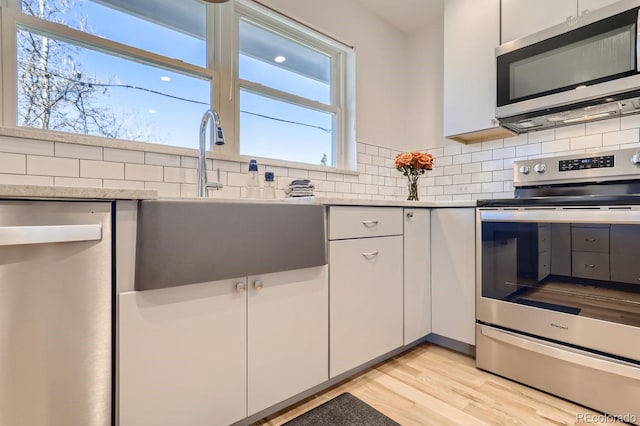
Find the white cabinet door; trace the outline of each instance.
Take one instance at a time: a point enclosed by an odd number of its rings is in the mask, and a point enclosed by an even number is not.
[[[432,299],[432,332],[439,335],[475,346],[475,275],[476,271],[475,244],[475,208],[441,208],[432,210],[431,215]]]
[[[575,17],[578,12],[577,0],[502,0],[501,15],[502,28],[501,29],[501,43],[505,43],[512,40],[527,36],[534,33],[552,26],[565,22],[568,17]]]
[[[403,237],[398,236],[329,241],[330,263],[330,377],[334,377],[401,346],[403,342]]]
[[[246,278],[190,285],[165,289],[123,293],[119,295],[118,357],[119,361],[119,426],[173,426],[178,425],[205,426],[229,424],[246,417],[246,293],[237,290],[246,284]]]
[[[500,13],[500,0],[446,0],[444,14],[444,136],[454,136],[498,127],[495,121],[496,91],[496,82],[495,47],[499,45]]]
[[[598,9],[609,5],[615,3],[620,0],[578,0],[578,11],[580,15],[594,11]]]
[[[248,414],[251,415],[328,380],[328,266],[316,267],[249,277],[248,320]]]
[[[405,216],[404,225],[404,345],[409,344],[425,336],[431,332],[431,299],[430,240],[430,209],[404,209]]]

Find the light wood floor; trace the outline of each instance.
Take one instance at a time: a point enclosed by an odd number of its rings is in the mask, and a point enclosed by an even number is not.
[[[599,415],[594,411],[489,373],[475,369],[475,359],[432,344],[423,344],[413,349],[374,367],[349,380],[305,400],[289,409],[256,423],[256,425],[279,425],[319,405],[344,392],[349,392],[404,426],[413,425],[527,425],[574,425],[587,423],[578,420],[577,413]]]

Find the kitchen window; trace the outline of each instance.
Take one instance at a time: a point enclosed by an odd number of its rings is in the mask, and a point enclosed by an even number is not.
[[[136,0],[7,0],[0,8],[2,15],[2,126],[39,129],[197,149],[200,118],[206,109],[214,107],[220,112],[227,136],[227,146],[215,150],[243,161],[250,156],[353,169],[349,153],[353,152],[353,113],[344,107],[348,100],[346,65],[354,57],[351,49],[277,13],[246,0],[236,0],[220,5],[208,5],[198,0]],[[97,144],[110,144],[90,138]]]

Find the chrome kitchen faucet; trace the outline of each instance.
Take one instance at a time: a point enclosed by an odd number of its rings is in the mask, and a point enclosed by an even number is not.
[[[206,148],[205,144],[206,138],[206,129],[209,121],[213,121],[211,128],[211,150],[213,151],[214,145],[224,145],[224,134],[219,114],[213,109],[209,109],[204,114],[201,120],[200,128],[199,145],[198,180],[198,197],[204,198],[208,197],[208,189],[222,190],[223,186],[220,181],[220,168],[217,169],[217,182],[208,182],[206,170]]]

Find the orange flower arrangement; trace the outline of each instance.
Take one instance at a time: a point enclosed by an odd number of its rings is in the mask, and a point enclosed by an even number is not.
[[[433,164],[433,155],[417,151],[413,152],[405,152],[398,154],[395,158],[395,168],[408,178],[408,185],[409,195],[408,200],[419,200],[418,195],[417,184],[419,176],[423,174],[428,170],[432,170]]]
[[[397,170],[403,173],[403,175],[408,176],[412,174],[424,174],[428,170],[432,170],[433,164],[433,155],[416,151],[414,152],[406,152],[398,154],[395,158],[395,166]]]

